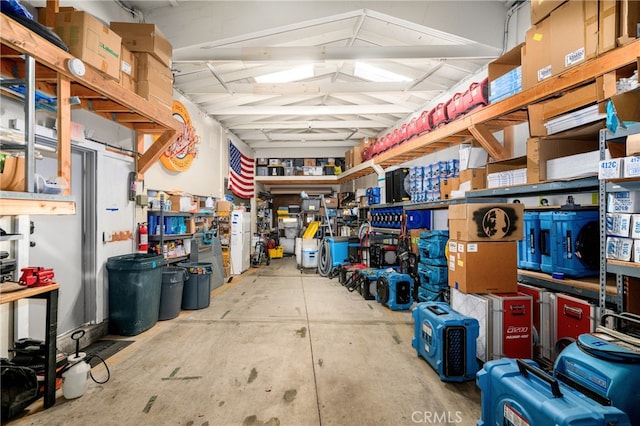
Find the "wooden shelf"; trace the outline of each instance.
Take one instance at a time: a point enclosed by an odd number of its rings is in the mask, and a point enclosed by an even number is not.
[[[308,176],[255,176],[255,182],[261,183],[265,185],[281,186],[288,185],[338,185],[375,172],[382,172],[382,168],[375,165],[373,160],[368,160],[338,175]]]
[[[0,191],[0,216],[7,215],[23,215],[34,214],[61,215],[76,214],[76,209],[75,199],[73,197],[53,195],[16,192]]]
[[[37,287],[26,287],[14,282],[6,282],[0,284],[0,305],[43,294],[59,289],[59,284],[53,284]]]

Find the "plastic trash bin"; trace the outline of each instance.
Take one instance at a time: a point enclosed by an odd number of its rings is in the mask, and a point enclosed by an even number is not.
[[[159,314],[159,320],[167,320],[175,318],[180,314],[184,283],[187,276],[186,268],[181,267],[167,266],[162,269],[162,281]]]
[[[210,303],[211,281],[211,277],[213,270],[213,263],[197,262],[195,263],[181,263],[177,265],[186,268],[188,273],[184,286],[182,300],[182,309],[189,310],[193,310],[202,309],[208,307]]]
[[[106,267],[108,271],[109,297],[109,322],[111,333],[128,336],[136,335],[154,326],[158,320],[160,303],[163,259],[162,255],[135,253],[108,258]]]

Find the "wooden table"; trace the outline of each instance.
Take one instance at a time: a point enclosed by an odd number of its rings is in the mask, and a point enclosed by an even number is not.
[[[56,394],[56,349],[57,329],[58,297],[59,284],[54,284],[38,287],[25,287],[13,282],[0,283],[0,304],[9,303],[28,298],[33,298],[44,299],[46,302],[46,326],[45,345],[46,349],[45,358],[45,367],[44,404],[44,408],[49,408],[55,404]]]

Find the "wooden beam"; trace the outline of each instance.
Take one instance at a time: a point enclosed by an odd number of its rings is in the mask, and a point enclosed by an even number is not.
[[[100,113],[107,112],[121,112],[132,113],[131,109],[116,102],[110,100],[102,99],[82,99],[81,103],[84,108],[92,112]]]
[[[59,12],[59,0],[47,0],[46,3],[44,22],[45,27],[53,28],[55,25],[55,14]]]
[[[136,132],[136,148],[137,152],[144,152],[144,134],[140,132]],[[144,178],[144,173],[137,172],[137,179],[139,180],[143,180]],[[138,158],[136,156],[136,163],[138,162]],[[138,170],[137,163],[136,165],[136,170]]]
[[[3,197],[0,206],[0,216],[41,214],[53,215],[74,214],[76,213],[76,206],[74,201],[57,201],[49,200],[19,199]]]
[[[480,144],[494,160],[503,160],[508,158],[508,154],[504,148],[487,128],[480,124],[475,124],[469,127],[469,130]]]
[[[57,151],[58,161],[58,176],[64,178],[68,184],[67,188],[63,191],[63,195],[69,195],[71,191],[71,139],[70,135],[71,121],[70,96],[70,79],[62,74],[58,74],[57,85],[57,97],[58,101],[57,116],[58,121],[57,126],[58,147]]]
[[[138,164],[138,173],[144,173],[152,166],[155,161],[157,161],[164,152],[177,138],[179,134],[176,130],[166,130],[154,143],[139,159]]]
[[[153,122],[153,120],[135,113],[112,113],[113,119],[120,123],[140,123]]]

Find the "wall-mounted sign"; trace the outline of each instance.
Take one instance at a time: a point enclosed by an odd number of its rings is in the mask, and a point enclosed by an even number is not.
[[[178,137],[162,155],[160,158],[161,163],[169,170],[179,172],[185,171],[190,167],[198,152],[198,145],[200,141],[200,137],[196,133],[191,121],[190,115],[185,107],[180,101],[173,100],[173,117],[184,124],[182,133]]]

